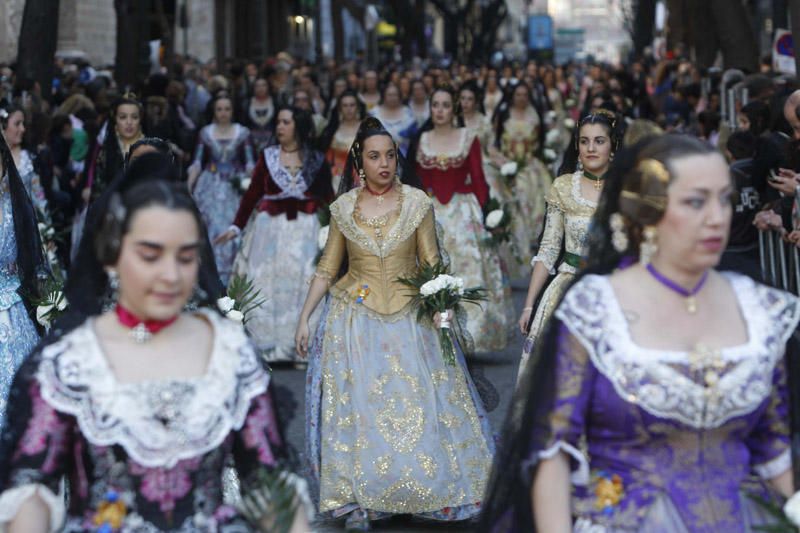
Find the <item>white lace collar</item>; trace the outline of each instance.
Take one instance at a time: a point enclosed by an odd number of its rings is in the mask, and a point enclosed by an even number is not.
[[[580,171],[576,170],[572,176],[572,194],[575,201],[580,205],[587,207],[593,208],[593,209],[597,207],[597,202],[588,199],[583,196],[581,190],[581,178],[582,176]]]
[[[298,199],[302,200],[306,199],[306,195],[309,185],[304,178],[304,169],[301,169],[293,176],[280,161],[280,146],[276,145],[268,147],[264,150],[264,158],[271,177],[281,190],[281,193],[274,195],[267,195],[268,199],[275,200],[290,198]]]
[[[697,429],[717,428],[735,417],[747,415],[759,407],[771,392],[774,367],[784,353],[786,341],[795,330],[800,319],[800,301],[788,293],[757,284],[745,276],[724,272],[736,295],[748,329],[748,342],[719,350],[724,368],[715,387],[708,389],[694,377],[689,367],[689,353],[682,351],[658,350],[639,346],[632,341],[625,318],[607,277],[588,274],[568,291],[555,314],[584,347],[597,370],[610,381],[621,398],[637,405],[652,415],[673,420]]]
[[[132,459],[143,466],[171,468],[179,461],[205,454],[221,445],[231,432],[242,427],[252,399],[266,390],[269,379],[241,326],[208,310],[200,311],[212,325],[214,337],[212,353],[204,376],[188,379],[121,383],[117,381],[102,352],[91,319],[42,351],[42,357],[37,374],[43,399],[55,409],[75,417],[85,438],[96,446],[120,445]]]

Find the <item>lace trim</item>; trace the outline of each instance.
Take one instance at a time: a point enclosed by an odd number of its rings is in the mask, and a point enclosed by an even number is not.
[[[32,160],[28,151],[23,149],[20,154],[20,163],[18,167],[18,172],[21,177],[34,171]]]
[[[331,215],[336,221],[340,231],[348,240],[357,244],[363,249],[379,257],[386,257],[400,244],[409,238],[414,232],[432,207],[432,203],[429,197],[421,190],[402,184],[403,204],[399,216],[390,230],[386,233],[382,243],[366,233],[355,221],[353,216],[359,191],[358,187],[339,197],[330,207]]]
[[[766,480],[770,480],[791,469],[792,465],[791,450],[788,448],[775,458],[767,462],[760,465],[755,465],[753,469],[757,475]]]
[[[572,195],[575,202],[582,206],[588,207],[593,209],[597,209],[597,202],[589,200],[583,197],[581,190],[581,172],[576,170],[572,177]]]
[[[567,442],[560,439],[547,449],[541,450],[535,453],[530,457],[522,462],[523,476],[527,478],[529,474],[530,469],[538,464],[543,460],[553,459],[560,452],[566,453],[577,465],[577,468],[572,468],[571,480],[574,485],[581,486],[585,486],[589,484],[590,480],[590,468],[588,460],[582,452]]]
[[[467,128],[461,128],[459,145],[456,151],[448,153],[434,153],[430,146],[430,136],[427,131],[421,136],[420,143],[420,148],[417,155],[417,160],[421,167],[425,169],[430,169],[437,168],[444,171],[450,168],[457,168],[462,166],[468,155],[473,141],[475,137],[475,132]]]
[[[309,186],[306,180],[303,179],[302,170],[293,175],[280,163],[280,146],[271,146],[264,150],[264,158],[272,180],[281,188],[281,193],[270,195],[264,195],[263,198],[269,200],[280,200],[290,198],[301,200],[306,200],[306,192]]]
[[[262,367],[241,326],[221,317],[211,310],[198,311],[211,323],[214,331],[213,348],[206,373],[198,378],[130,383],[118,383],[102,352],[90,320],[43,350],[37,377],[44,400],[59,411],[75,416],[83,434],[93,444],[99,446],[121,445],[133,460],[147,467],[172,467],[179,461],[204,454],[218,447],[231,432],[242,427],[252,399],[267,389],[269,376]]]
[[[65,509],[64,498],[53,493],[47,486],[40,484],[33,483],[23,485],[4,491],[0,496],[0,531],[5,531],[5,526],[15,518],[22,504],[35,495],[39,496],[49,509],[50,513],[50,532],[56,532],[60,530],[65,519]]]
[[[774,368],[784,353],[786,342],[800,319],[800,307],[798,299],[788,293],[757,284],[745,276],[724,272],[738,298],[748,330],[748,342],[720,350],[720,357],[726,365],[715,388],[710,389],[693,380],[687,352],[649,349],[636,345],[631,339],[624,316],[608,279],[602,276],[587,275],[568,292],[555,314],[586,349],[593,364],[613,385],[618,395],[655,416],[675,421],[697,429],[711,429],[721,426],[733,418],[746,415],[758,408],[771,393]]]

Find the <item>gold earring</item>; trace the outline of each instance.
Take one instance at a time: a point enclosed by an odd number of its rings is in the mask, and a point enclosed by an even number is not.
[[[658,248],[656,241],[657,233],[655,226],[650,225],[643,227],[643,240],[640,246],[639,262],[644,266],[650,263]]]

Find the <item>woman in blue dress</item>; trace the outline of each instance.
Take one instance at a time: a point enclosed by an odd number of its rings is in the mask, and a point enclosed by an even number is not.
[[[4,139],[0,135],[0,428],[4,425],[6,405],[10,386],[16,371],[38,341],[37,329],[31,318],[35,312],[31,303],[26,297],[37,295],[37,275],[45,271],[35,211],[14,163],[12,155]]]
[[[213,239],[224,233],[234,218],[244,189],[243,185],[250,176],[255,166],[254,154],[252,149],[250,131],[244,126],[232,121],[233,113],[233,103],[231,97],[224,94],[216,97],[212,105],[214,112],[213,122],[200,131],[194,162],[189,169],[189,187],[201,213],[209,235]],[[214,248],[217,268],[224,285],[228,283],[237,249],[237,242],[232,241]]]

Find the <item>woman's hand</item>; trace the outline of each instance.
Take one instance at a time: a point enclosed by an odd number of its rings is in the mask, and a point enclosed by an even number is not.
[[[232,229],[228,229],[228,230],[217,236],[212,243],[215,246],[221,245],[226,243],[234,239],[237,235],[236,231]]]
[[[442,313],[434,313],[433,320],[434,324],[437,329],[441,328],[442,320]],[[453,310],[446,310],[447,315],[446,322],[451,323],[454,316]]]
[[[91,196],[91,188],[87,187],[81,190],[81,197],[84,203],[84,204],[88,204],[90,200]]]
[[[307,359],[308,353],[309,329],[307,318],[301,317],[296,328],[295,339],[296,350],[303,359]]]
[[[525,307],[522,312],[519,319],[518,324],[520,331],[523,335],[527,334],[527,330],[530,320],[533,309],[533,307]]]
[[[787,196],[795,196],[795,189],[798,184],[797,175],[795,172],[789,169],[780,168],[775,176],[768,180],[768,184],[775,189]]]

